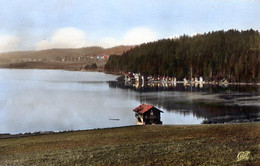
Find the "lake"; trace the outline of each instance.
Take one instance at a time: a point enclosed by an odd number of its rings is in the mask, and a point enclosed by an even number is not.
[[[186,88],[181,85],[174,87],[135,88],[119,84],[115,81],[118,76],[95,72],[86,72],[51,70],[38,70],[0,69],[0,133],[20,133],[42,131],[53,131],[76,130],[102,128],[135,125],[136,121],[134,114],[133,109],[143,103],[154,105],[165,112],[161,116],[162,124],[201,124],[205,120],[213,118],[227,119],[231,117],[234,119],[248,119],[260,117],[260,91],[258,87],[220,87]]]

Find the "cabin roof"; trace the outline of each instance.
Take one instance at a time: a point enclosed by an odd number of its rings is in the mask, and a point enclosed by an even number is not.
[[[145,104],[141,104],[141,105],[137,107],[132,111],[137,112],[143,114],[153,108],[155,108],[154,106]],[[156,111],[157,110],[161,112],[164,112],[160,110],[156,108]]]

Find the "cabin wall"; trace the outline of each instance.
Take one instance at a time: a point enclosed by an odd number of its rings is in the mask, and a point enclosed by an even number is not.
[[[161,120],[160,119],[160,111],[156,109],[152,109],[143,114],[143,116],[145,124],[162,124]]]

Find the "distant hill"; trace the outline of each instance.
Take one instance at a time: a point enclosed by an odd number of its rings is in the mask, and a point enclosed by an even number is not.
[[[86,66],[92,65],[97,66],[97,71],[102,71],[108,59],[109,55],[121,55],[135,46],[115,46],[117,47],[107,48],[107,49],[100,47],[89,47],[74,49],[54,49],[35,51],[22,51],[16,52],[0,53],[0,68],[8,68],[31,69],[54,69],[75,70],[79,70],[86,69]]]
[[[74,49],[52,49],[36,51],[22,51],[16,52],[0,53],[0,59],[5,59],[5,60],[9,59],[26,58],[39,58],[44,59],[42,58],[52,59],[56,59],[56,57],[63,57],[68,56],[72,57],[87,56],[107,55],[113,54],[120,55],[127,51],[128,50],[134,47],[135,46],[118,46],[106,49],[105,49],[101,47],[89,47]]]

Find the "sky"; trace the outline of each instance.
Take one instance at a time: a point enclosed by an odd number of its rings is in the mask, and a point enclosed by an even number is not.
[[[134,45],[158,40],[159,39],[177,37],[184,34],[191,35],[212,31],[233,29],[242,30],[252,29],[260,31],[260,0],[0,0],[0,52],[31,50],[39,50],[55,48],[76,48],[94,46],[101,46],[107,48],[119,45]]]

